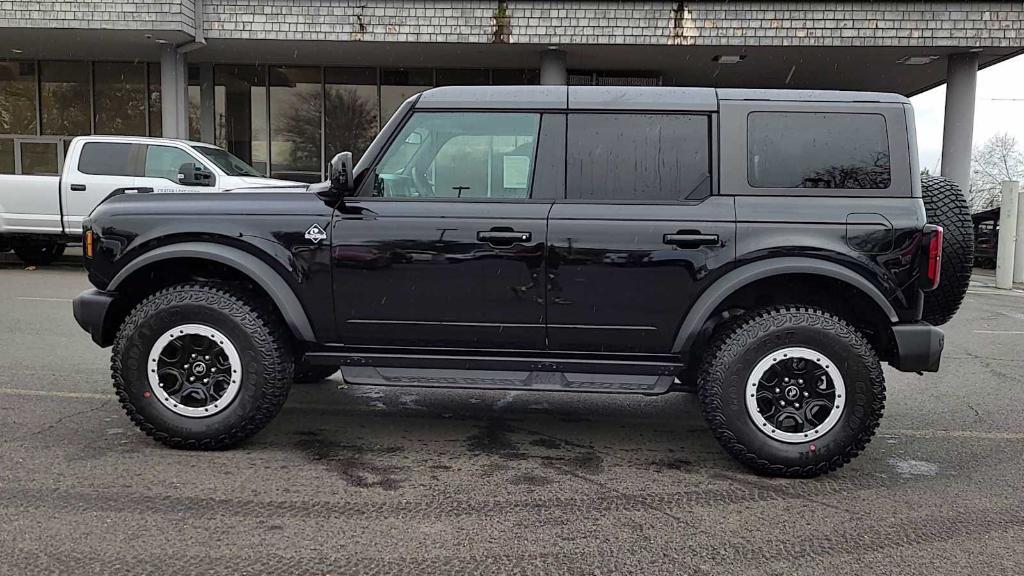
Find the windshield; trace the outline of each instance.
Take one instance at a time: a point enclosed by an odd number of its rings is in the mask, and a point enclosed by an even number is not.
[[[245,176],[264,177],[265,175],[260,173],[254,168],[230,153],[222,149],[208,146],[194,146],[193,148],[216,165],[226,174],[230,176]]]

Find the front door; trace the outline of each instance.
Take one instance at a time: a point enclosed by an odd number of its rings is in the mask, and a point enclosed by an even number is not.
[[[337,332],[341,344],[354,345],[487,350],[495,348],[537,350],[545,347],[544,262],[547,217],[552,200],[539,200],[533,169],[541,123],[540,113],[418,112],[413,114],[363,182],[356,197],[346,198],[336,211],[331,238]]]
[[[566,199],[555,204],[549,218],[548,293],[549,348],[553,351],[662,354],[670,352],[683,318],[700,291],[714,280],[734,260],[735,212],[732,198],[712,195],[711,116],[703,114],[570,113],[568,127]]]

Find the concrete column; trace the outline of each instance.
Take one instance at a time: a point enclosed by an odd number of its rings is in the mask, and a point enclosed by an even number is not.
[[[1019,201],[1019,192],[1020,186],[1019,182],[1003,182],[1003,194],[1007,194],[1006,190],[1008,186],[1015,189],[1018,199],[1017,223],[1013,270],[1013,283],[1019,283],[1024,282],[1024,202]],[[1008,194],[1015,194],[1015,192],[1011,192]]]
[[[179,53],[174,46],[166,45],[161,54],[161,91],[162,125],[163,136],[170,138],[188,138],[188,107],[187,88],[188,84],[186,58],[184,54]]]
[[[966,194],[970,188],[970,175],[978,61],[978,53],[962,53],[949,55],[947,65],[947,80],[941,165],[941,175],[953,179]]]
[[[1017,242],[1018,211],[1019,195],[1019,183],[1006,181],[1002,183],[1002,191],[997,251],[996,284],[997,288],[1010,289],[1012,285],[1015,255],[1015,246]],[[1016,257],[1024,259],[1024,254],[1020,254]]]
[[[216,118],[215,101],[215,84],[213,64],[201,64],[200,69],[200,138],[203,142],[211,143],[215,143]]]
[[[563,50],[548,49],[542,53],[541,57],[540,78],[540,84],[545,85],[567,85],[568,76],[567,78],[566,54]]]

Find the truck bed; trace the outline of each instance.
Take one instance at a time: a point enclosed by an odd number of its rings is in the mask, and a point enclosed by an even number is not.
[[[60,176],[16,175],[0,175],[0,234],[63,234],[59,192]]]

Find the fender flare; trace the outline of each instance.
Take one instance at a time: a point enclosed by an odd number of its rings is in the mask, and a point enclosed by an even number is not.
[[[880,290],[863,277],[845,267],[828,261],[803,257],[783,257],[763,260],[742,266],[726,274],[704,291],[691,308],[678,332],[672,348],[673,353],[682,353],[690,348],[704,325],[719,304],[736,291],[753,282],[774,276],[789,274],[810,274],[824,276],[841,281],[858,289],[872,299],[893,324],[900,320],[892,305]]]
[[[248,277],[266,291],[275,304],[294,335],[304,341],[312,342],[316,341],[309,319],[294,292],[277,271],[255,256],[240,249],[225,245],[205,242],[185,242],[156,248],[133,260],[117,273],[105,290],[114,291],[129,276],[140,269],[156,262],[173,258],[195,258],[211,260],[233,268]]]

